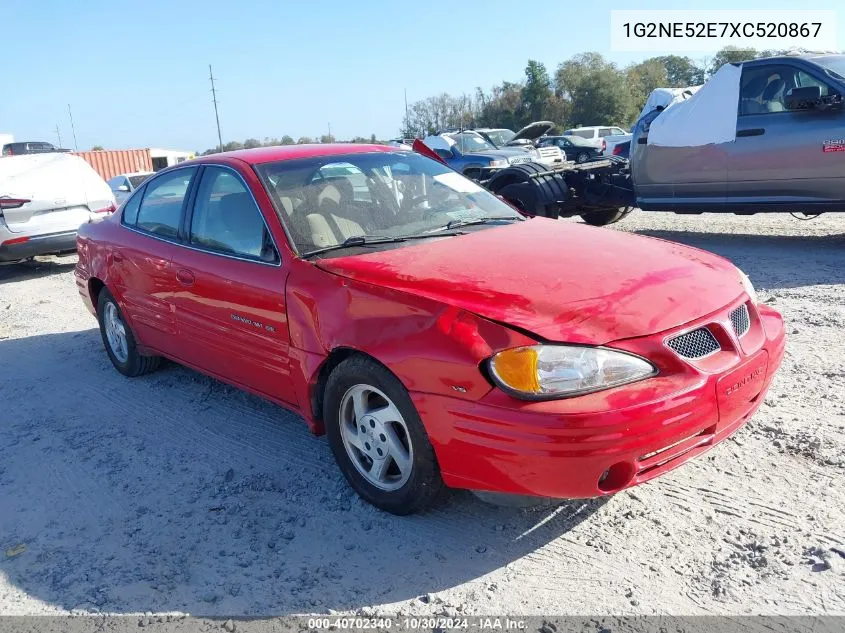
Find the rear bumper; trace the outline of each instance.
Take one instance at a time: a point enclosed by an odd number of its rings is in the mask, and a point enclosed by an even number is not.
[[[24,237],[7,233],[0,240],[0,262],[13,262],[40,255],[53,254],[76,251],[76,231],[66,231],[64,232],[33,236],[27,237],[25,241],[15,241]]]
[[[412,394],[436,451],[445,483],[452,487],[559,498],[587,498],[608,494],[652,479],[696,457],[741,428],[761,404],[784,354],[785,336],[781,315],[761,305],[758,310],[761,334],[755,349],[721,372],[691,371],[679,377],[654,378],[606,392],[602,397],[585,396],[566,400],[527,403],[508,398],[494,390],[479,403],[431,394]]]

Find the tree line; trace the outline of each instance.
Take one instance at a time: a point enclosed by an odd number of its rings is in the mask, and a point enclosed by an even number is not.
[[[774,55],[782,52],[728,47],[721,50],[708,62],[697,62],[686,56],[671,55],[654,57],[621,68],[595,52],[581,53],[561,63],[552,76],[542,62],[529,60],[526,66],[524,79],[518,82],[504,81],[487,91],[477,87],[474,93],[457,95],[442,93],[411,104],[404,119],[401,133],[405,138],[423,137],[441,130],[471,127],[491,127],[517,130],[534,121],[545,120],[555,122],[560,130],[581,125],[613,125],[627,127],[633,125],[649,94],[657,87],[687,87],[701,84],[724,64]]]
[[[622,68],[595,52],[580,53],[559,64],[554,74],[550,74],[544,64],[535,60],[528,60],[522,81],[503,81],[488,91],[478,87],[471,93],[452,95],[444,92],[410,104],[399,134],[405,138],[423,137],[447,129],[459,129],[469,127],[491,127],[517,130],[534,121],[549,120],[556,123],[559,131],[580,125],[612,125],[629,127],[633,125],[649,94],[657,87],[683,87],[700,85],[723,65],[784,53],[779,51],[726,47],[706,61],[697,61],[687,56],[671,55],[652,57]],[[234,141],[196,154],[200,155],[266,146],[338,142],[334,136],[326,135],[317,138],[284,136],[280,138],[266,137],[261,141],[252,137],[242,142]],[[357,143],[381,143],[373,133],[369,138],[357,136],[344,142]]]
[[[221,146],[208,149],[202,152],[197,152],[197,155],[208,155],[221,152],[272,146],[304,144],[321,143],[332,143],[339,142],[333,135],[326,134],[318,138],[314,138],[307,136],[302,136],[295,140],[290,135],[285,135],[280,138],[272,137],[264,137],[263,141],[253,138],[248,138],[243,142],[231,141]],[[347,141],[339,141],[341,142],[356,143],[382,143],[383,141],[378,140],[375,134],[371,134],[369,138],[357,136]]]

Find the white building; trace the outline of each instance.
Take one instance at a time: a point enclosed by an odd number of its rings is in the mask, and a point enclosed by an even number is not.
[[[195,153],[188,151],[172,150],[157,148],[150,148],[149,150],[154,172],[176,164],[195,158]]]

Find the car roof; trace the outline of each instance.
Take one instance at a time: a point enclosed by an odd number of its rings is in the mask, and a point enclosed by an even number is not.
[[[802,53],[798,54],[790,54],[773,56],[748,60],[742,63],[746,65],[758,65],[767,64],[771,62],[778,62],[794,60],[798,59],[817,64],[820,59],[828,58],[845,57],[845,55],[830,53]]]
[[[139,171],[137,172],[130,172],[118,174],[114,177],[127,177],[145,175],[150,175],[156,173],[152,171]]]
[[[208,155],[181,164],[200,162],[210,162],[223,158],[234,158],[253,165],[271,162],[347,154],[356,154],[372,152],[395,152],[397,148],[384,145],[336,143],[332,144],[309,144],[265,147],[239,150]]]

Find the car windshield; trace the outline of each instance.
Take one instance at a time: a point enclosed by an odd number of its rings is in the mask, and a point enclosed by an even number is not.
[[[506,129],[498,129],[496,130],[490,130],[486,132],[487,135],[494,144],[498,146],[504,146],[516,135],[513,131]]]
[[[128,178],[130,182],[133,189],[137,188],[142,183],[149,178],[150,174],[146,174],[142,175],[138,175],[130,176]]]
[[[459,133],[446,135],[455,141],[457,149],[463,154],[470,153],[475,153],[493,150],[497,148],[487,141],[479,134]]]
[[[814,62],[833,73],[841,79],[845,79],[845,55],[830,55],[832,56],[827,56],[812,58]]]
[[[512,208],[472,181],[433,160],[412,152],[398,151],[326,156],[261,164],[257,170],[280,215],[298,252],[303,255],[342,244],[351,238],[362,237],[369,241],[436,235],[463,224],[485,221],[511,221],[523,218]]]

